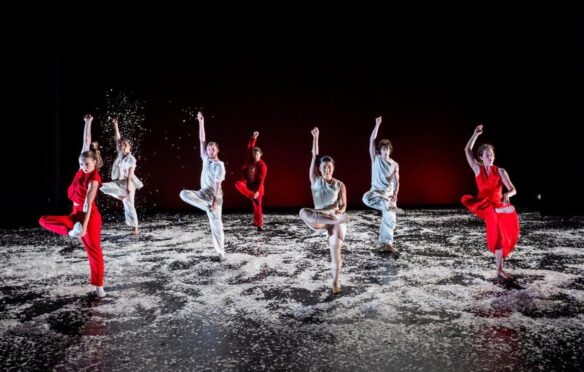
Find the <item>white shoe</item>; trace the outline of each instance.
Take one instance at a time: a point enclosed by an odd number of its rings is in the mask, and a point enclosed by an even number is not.
[[[219,260],[221,261],[225,261],[226,258],[225,253],[221,252],[223,253],[219,253]]]
[[[78,223],[75,223],[73,229],[69,231],[68,235],[73,238],[79,238],[81,234],[82,228],[82,226],[80,222],[76,222]]]
[[[96,287],[96,293],[97,297],[101,298],[106,297],[106,293],[103,288],[102,286],[100,287]]]

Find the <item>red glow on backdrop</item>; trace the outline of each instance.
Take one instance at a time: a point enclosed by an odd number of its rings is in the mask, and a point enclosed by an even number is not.
[[[93,13],[69,22],[55,22],[50,16],[29,25],[11,40],[17,47],[10,61],[17,64],[9,71],[11,119],[27,140],[25,152],[16,140],[3,145],[9,155],[18,152],[20,161],[7,163],[6,175],[29,171],[20,164],[36,164],[42,159],[41,170],[35,169],[35,182],[7,182],[0,222],[16,226],[20,223],[37,224],[38,216],[52,210],[66,213],[70,207],[65,191],[76,169],[83,114],[112,108],[104,103],[104,93],[112,89],[129,94],[144,103],[144,138],[133,138],[139,146],[137,174],[146,182],[136,197],[141,213],[162,209],[193,210],[177,197],[182,188],[198,189],[201,168],[195,122],[183,123],[183,109],[202,108],[208,119],[208,139],[218,141],[229,174],[224,184],[226,208],[251,207],[232,187],[243,161],[245,143],[254,129],[261,132],[259,140],[269,167],[264,207],[298,207],[312,205],[307,174],[310,157],[310,127],[321,127],[321,151],[337,159],[336,177],[347,184],[349,208],[364,207],[360,199],[370,185],[370,164],[366,145],[376,116],[384,115],[380,136],[394,142],[395,158],[401,165],[402,184],[398,203],[405,207],[446,204],[460,205],[460,195],[477,193],[462,150],[477,120],[483,121],[487,129],[479,142],[492,142],[497,150],[497,163],[507,169],[519,193],[512,201],[520,207],[533,207],[553,211],[582,211],[582,201],[576,198],[580,183],[570,161],[578,158],[574,123],[582,123],[580,72],[570,60],[581,45],[577,30],[570,22],[579,13],[559,8],[547,22],[535,22],[539,17],[526,17],[523,5],[502,14],[497,7],[462,16],[457,12],[425,12],[415,7],[413,12],[379,11],[369,7],[311,7],[309,13],[301,6],[289,8],[289,18],[265,18],[262,5],[248,17],[241,11],[226,15],[223,7],[216,18],[205,13],[193,28],[190,16],[179,22],[176,17],[155,17],[158,28],[146,17],[128,17],[114,27],[85,27]],[[103,144],[109,157],[115,156],[107,123],[96,121],[94,137]],[[534,144],[546,149],[539,160],[534,161]],[[541,177],[541,169],[553,169],[554,177]],[[108,181],[109,160],[101,174]],[[535,59],[533,51],[541,51]]]
[[[346,183],[349,208],[364,208],[361,197],[370,188],[371,166],[368,151],[369,136],[374,124],[374,115],[358,118],[333,112],[311,113],[312,120],[302,120],[287,112],[275,113],[264,106],[262,116],[250,108],[217,114],[207,113],[207,139],[219,142],[221,150],[219,158],[226,164],[227,177],[223,184],[225,208],[250,208],[249,202],[235,190],[234,183],[238,179],[246,154],[244,149],[253,130],[259,130],[258,146],[262,148],[268,169],[264,207],[295,208],[312,205],[308,173],[311,157],[311,128],[316,125],[321,128],[320,155],[329,154],[336,160],[335,177]],[[399,199],[400,205],[432,205],[457,204],[463,194],[474,192],[472,172],[468,169],[463,151],[467,135],[472,132],[472,126],[455,135],[444,128],[453,125],[460,128],[461,124],[444,112],[413,114],[406,119],[404,114],[386,114],[378,139],[388,138],[394,143],[395,158],[400,164],[401,184]],[[153,189],[151,206],[166,209],[189,209],[177,196],[182,189],[198,189],[200,184],[201,161],[199,157],[197,126],[195,120],[183,125],[176,124],[177,120],[171,116],[153,125],[159,132],[163,127],[168,141],[163,141],[154,133],[144,146],[158,148],[156,156],[145,159],[142,169],[149,170],[151,183],[148,187]],[[179,151],[172,139],[183,138]]]

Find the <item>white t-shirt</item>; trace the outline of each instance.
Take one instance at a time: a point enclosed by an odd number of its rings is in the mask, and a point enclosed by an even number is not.
[[[128,178],[130,168],[134,167],[135,169],[137,163],[136,158],[130,153],[126,155],[119,153],[114,163],[112,170],[112,180],[123,180]]]
[[[200,181],[201,189],[213,189],[215,184],[216,183],[225,180],[226,170],[223,162],[219,160],[210,160],[206,153],[202,161],[203,164]]]

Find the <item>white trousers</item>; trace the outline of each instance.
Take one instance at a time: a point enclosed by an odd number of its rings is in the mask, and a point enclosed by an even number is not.
[[[387,199],[389,195],[377,190],[370,190],[364,194],[362,200],[364,204],[371,208],[379,210],[382,212],[382,218],[379,238],[379,242],[385,244],[392,244],[394,240],[394,231],[396,224],[396,214],[395,210]]]
[[[204,190],[195,191],[189,190],[182,190],[180,193],[180,198],[185,202],[206,212],[210,223],[213,245],[218,254],[224,254],[224,234],[222,220],[222,197],[218,197],[216,209],[212,210],[211,209],[213,195],[212,191]]]
[[[101,189],[101,191],[106,194],[116,198],[122,200],[125,214],[125,221],[127,225],[135,228],[138,227],[138,219],[134,201],[135,197],[135,192],[136,190],[132,183],[130,183],[130,193],[127,192],[127,179],[103,183]]]

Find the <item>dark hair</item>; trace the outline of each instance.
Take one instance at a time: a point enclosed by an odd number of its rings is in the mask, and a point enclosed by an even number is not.
[[[325,155],[321,157],[319,161],[319,165],[325,162],[330,162],[334,164],[336,164],[335,163],[334,159],[331,156]]]
[[[216,146],[219,151],[219,146],[217,142],[211,141],[207,143],[206,146],[207,147],[212,146],[212,145]]]
[[[261,154],[263,154],[263,152],[260,147],[254,147],[253,150],[253,152],[257,152],[256,151],[260,153]]]
[[[120,143],[125,142],[126,142],[132,147],[133,147],[133,143],[129,138],[123,137],[120,139]]]
[[[393,150],[393,147],[389,139],[382,139],[378,142],[377,147],[377,151],[380,152],[382,147],[388,147],[390,152],[390,154]]]
[[[99,146],[98,142],[92,142],[90,145],[90,150],[82,152],[80,156],[81,161],[87,159],[85,158],[90,158],[95,160],[97,169],[100,169],[103,165],[103,161],[100,154]]]
[[[476,156],[478,161],[482,163],[482,159],[481,159],[484,152],[484,151],[491,150],[494,152],[495,150],[493,145],[486,143],[481,145],[480,145],[477,150]]]

